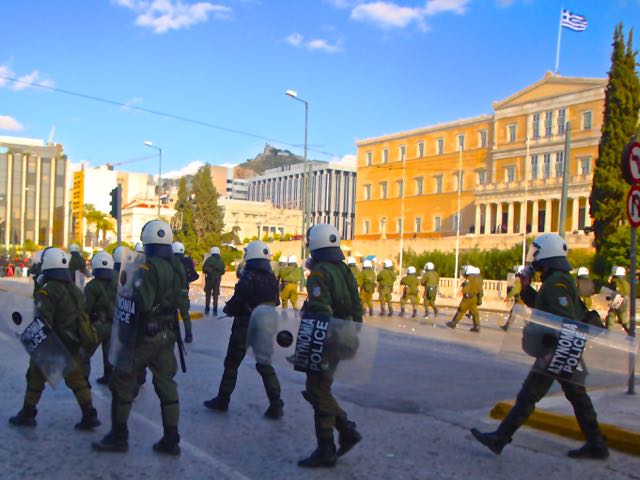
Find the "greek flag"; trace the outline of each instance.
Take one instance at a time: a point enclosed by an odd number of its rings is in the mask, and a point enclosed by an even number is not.
[[[586,17],[581,15],[575,14],[563,9],[561,13],[561,26],[566,27],[574,31],[582,31],[586,30],[588,25]]]

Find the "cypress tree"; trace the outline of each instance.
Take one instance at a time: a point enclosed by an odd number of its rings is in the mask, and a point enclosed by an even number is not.
[[[221,208],[218,204],[218,194],[211,180],[210,169],[208,164],[199,169],[193,179],[191,191],[193,195],[193,229],[197,237],[197,241],[198,245],[204,252],[212,246],[219,244],[222,231],[224,227],[223,212]]]

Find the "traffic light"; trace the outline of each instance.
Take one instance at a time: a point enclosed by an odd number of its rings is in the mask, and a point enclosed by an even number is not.
[[[110,191],[111,199],[110,204],[111,208],[110,214],[113,218],[118,219],[120,215],[121,211],[121,185],[119,185],[115,188]]]

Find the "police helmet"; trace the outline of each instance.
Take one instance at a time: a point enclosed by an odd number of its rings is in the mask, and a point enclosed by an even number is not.
[[[245,248],[244,251],[244,260],[247,261],[257,259],[271,260],[271,252],[268,246],[263,242],[259,240],[250,242]]]
[[[553,233],[546,233],[535,238],[528,254],[528,258],[532,265],[537,271],[541,271],[546,267],[562,271],[568,272],[572,270],[571,266],[567,259],[568,246],[564,239],[557,234]]]
[[[347,260],[347,264],[350,266],[356,266],[357,264],[357,263],[356,259],[352,256],[349,256]]]
[[[69,255],[60,248],[48,247],[43,251],[41,263],[41,269],[43,274],[48,278],[66,281],[70,281],[71,279],[69,268]]]
[[[413,266],[409,266],[407,270],[407,273],[410,274],[415,274],[416,272],[416,268]]]
[[[425,265],[424,270],[429,271],[430,271],[434,270],[434,264],[431,262],[427,262]]]
[[[340,247],[340,235],[337,229],[333,226],[329,224],[318,224],[311,227],[307,232],[307,236],[306,245],[309,249],[312,257],[317,261],[325,261],[336,262],[343,261],[345,257]]]
[[[212,255],[220,255],[220,248],[215,246],[211,248],[210,253]]]
[[[69,245],[69,252],[71,253],[75,253],[80,251],[79,247],[76,243]]]
[[[144,246],[142,242],[137,242],[134,247],[134,251],[137,253],[144,253]]]
[[[177,241],[172,243],[172,250],[174,254],[184,254],[185,252],[185,248],[183,243]]]
[[[373,265],[372,264],[371,260],[367,260],[369,259],[365,260],[364,259],[363,266],[365,268],[372,268]]]
[[[577,278],[586,278],[588,277],[590,273],[587,267],[579,267],[577,270],[577,275],[576,273]]]
[[[383,264],[384,268],[391,268],[393,267],[393,263],[390,259],[386,259]]]
[[[624,267],[616,266],[612,268],[612,275],[615,277],[625,277],[626,275],[626,271]]]
[[[289,256],[287,261],[289,265],[290,264],[294,264],[297,265],[297,257],[294,255],[290,256]]]
[[[171,246],[173,242],[173,233],[168,223],[161,220],[151,220],[142,227],[141,238],[144,248],[145,255],[167,258],[171,257],[173,253]]]
[[[113,270],[114,266],[114,261],[111,255],[106,252],[97,252],[93,257],[91,261],[91,266],[92,270],[99,269],[106,269]]]

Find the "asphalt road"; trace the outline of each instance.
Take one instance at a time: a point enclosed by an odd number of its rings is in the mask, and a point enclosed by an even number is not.
[[[454,332],[443,326],[454,312],[444,309],[435,324],[420,325],[409,318],[369,317],[365,323],[378,335],[369,379],[361,384],[336,383],[335,392],[343,407],[356,422],[365,439],[330,472],[301,470],[295,462],[315,448],[312,408],[301,397],[305,377],[289,368],[278,368],[285,405],[285,417],[277,422],[262,418],[268,402],[252,359],[248,355],[240,369],[238,386],[226,414],[207,411],[201,403],[216,394],[232,320],[207,317],[194,322],[194,343],[188,347],[188,374],[177,374],[181,398],[181,456],[174,459],[156,455],[150,446],[162,436],[159,402],[149,381],[135,402],[129,425],[131,446],[127,454],[98,454],[91,451],[89,444],[109,431],[110,390],[94,383],[93,396],[103,425],[91,433],[79,433],[72,426],[81,416],[72,393],[64,385],[46,390],[38,408],[38,426],[33,429],[19,429],[6,424],[0,431],[0,478],[107,479],[177,478],[286,479],[459,479],[463,478],[520,479],[589,479],[640,478],[640,462],[633,457],[613,452],[608,462],[574,461],[564,455],[578,443],[523,428],[499,458],[471,439],[469,427],[493,429],[496,423],[486,417],[494,402],[514,397],[527,371],[527,365],[510,364],[497,354],[504,335],[497,327],[503,315],[484,314],[481,334],[469,333],[470,322],[463,322]],[[5,322],[14,304],[29,306],[30,282],[0,279],[0,294],[0,376],[4,380],[0,395],[0,404],[4,422],[21,408],[28,358]],[[92,381],[102,373],[99,353],[93,361]],[[193,310],[202,309],[201,296],[196,293]]]

